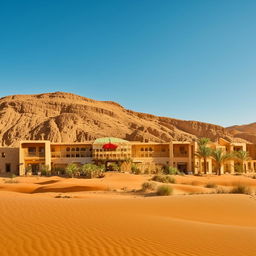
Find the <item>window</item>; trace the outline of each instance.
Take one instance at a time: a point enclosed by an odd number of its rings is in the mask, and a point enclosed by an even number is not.
[[[72,147],[71,151],[75,151],[77,149],[73,148]]]
[[[39,147],[39,151],[40,153],[44,153],[45,151],[44,147]]]
[[[28,150],[29,153],[35,153],[36,151],[36,147],[29,147]]]
[[[70,154],[67,154],[66,157],[69,158],[70,156]]]
[[[185,152],[185,147],[183,146],[180,147],[180,152],[183,153]]]
[[[9,172],[7,173],[11,172],[11,164],[9,163],[8,162],[5,166],[6,172]]]
[[[86,148],[81,148],[81,151],[86,151]]]
[[[141,151],[144,151],[144,148],[141,148]]]
[[[6,156],[5,152],[2,152],[2,158],[5,158]]]
[[[77,146],[76,151],[79,151],[79,148]]]
[[[79,157],[81,156],[78,154],[76,154],[77,159]]]
[[[69,153],[70,150],[69,146],[68,148],[67,146],[66,151],[68,151]]]

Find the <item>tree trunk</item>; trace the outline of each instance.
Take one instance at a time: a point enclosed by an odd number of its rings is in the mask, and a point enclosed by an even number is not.
[[[201,174],[201,170],[202,166],[201,158],[199,158],[199,163],[198,174]]]
[[[218,175],[221,176],[221,164],[219,164],[218,167]]]
[[[207,174],[207,158],[204,158],[204,174]]]

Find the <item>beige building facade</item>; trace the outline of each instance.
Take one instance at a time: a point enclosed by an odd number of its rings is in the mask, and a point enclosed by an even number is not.
[[[0,174],[6,174],[10,173],[24,175],[29,172],[35,175],[39,173],[42,169],[46,168],[50,171],[54,169],[64,169],[68,164],[73,163],[80,165],[88,163],[103,164],[114,163],[125,163],[129,161],[139,167],[142,171],[151,170],[165,166],[172,166],[187,174],[203,172],[203,160],[198,157],[196,153],[198,149],[197,142],[177,141],[173,141],[169,143],[140,142],[128,141],[116,138],[108,137],[97,139],[91,142],[77,143],[52,143],[49,141],[21,141],[19,148],[0,148]],[[213,149],[221,149],[225,152],[229,153],[235,151],[243,150],[249,153],[251,159],[242,163],[246,172],[256,172],[256,145],[244,143],[232,143],[220,138],[217,142],[212,142],[207,145]],[[237,167],[240,163],[233,159],[224,163],[221,167],[221,173],[235,173]],[[216,170],[216,165],[210,156],[207,160],[207,173],[212,175]]]

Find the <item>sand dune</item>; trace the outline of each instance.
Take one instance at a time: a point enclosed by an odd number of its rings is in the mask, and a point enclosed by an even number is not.
[[[255,240],[256,236],[256,201],[248,196],[240,195],[215,195],[177,196],[162,198],[138,198],[116,199],[112,198],[62,199],[39,197],[23,194],[14,195],[10,192],[2,192],[0,206],[1,211],[0,220],[0,245],[1,255],[157,255],[242,255],[252,256],[256,254]]]
[[[1,256],[14,255],[20,256],[27,255],[81,255],[120,256],[124,255],[183,256],[225,256],[229,255],[238,256],[256,256],[256,242],[256,200],[254,196],[225,194],[185,195],[175,195],[168,197],[145,197],[131,193],[115,194],[112,189],[119,189],[125,186],[129,189],[139,187],[149,176],[110,173],[103,179],[86,180],[82,179],[68,179],[56,177],[43,178],[31,177],[26,178],[22,177],[15,178],[20,182],[12,184],[5,183],[5,179],[0,181],[0,213],[0,248]],[[203,183],[208,182],[209,177],[186,177],[175,177],[185,184],[173,184],[174,189],[178,191],[194,189],[204,191]],[[227,182],[227,177],[212,177],[215,182]],[[255,180],[242,177],[234,177],[235,182],[240,178],[244,181]],[[55,198],[58,194],[71,196],[69,198]],[[203,185],[189,185],[193,180]]]

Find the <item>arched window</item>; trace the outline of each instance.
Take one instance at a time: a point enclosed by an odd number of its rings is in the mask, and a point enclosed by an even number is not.
[[[144,148],[141,148],[141,151],[144,151]]]

